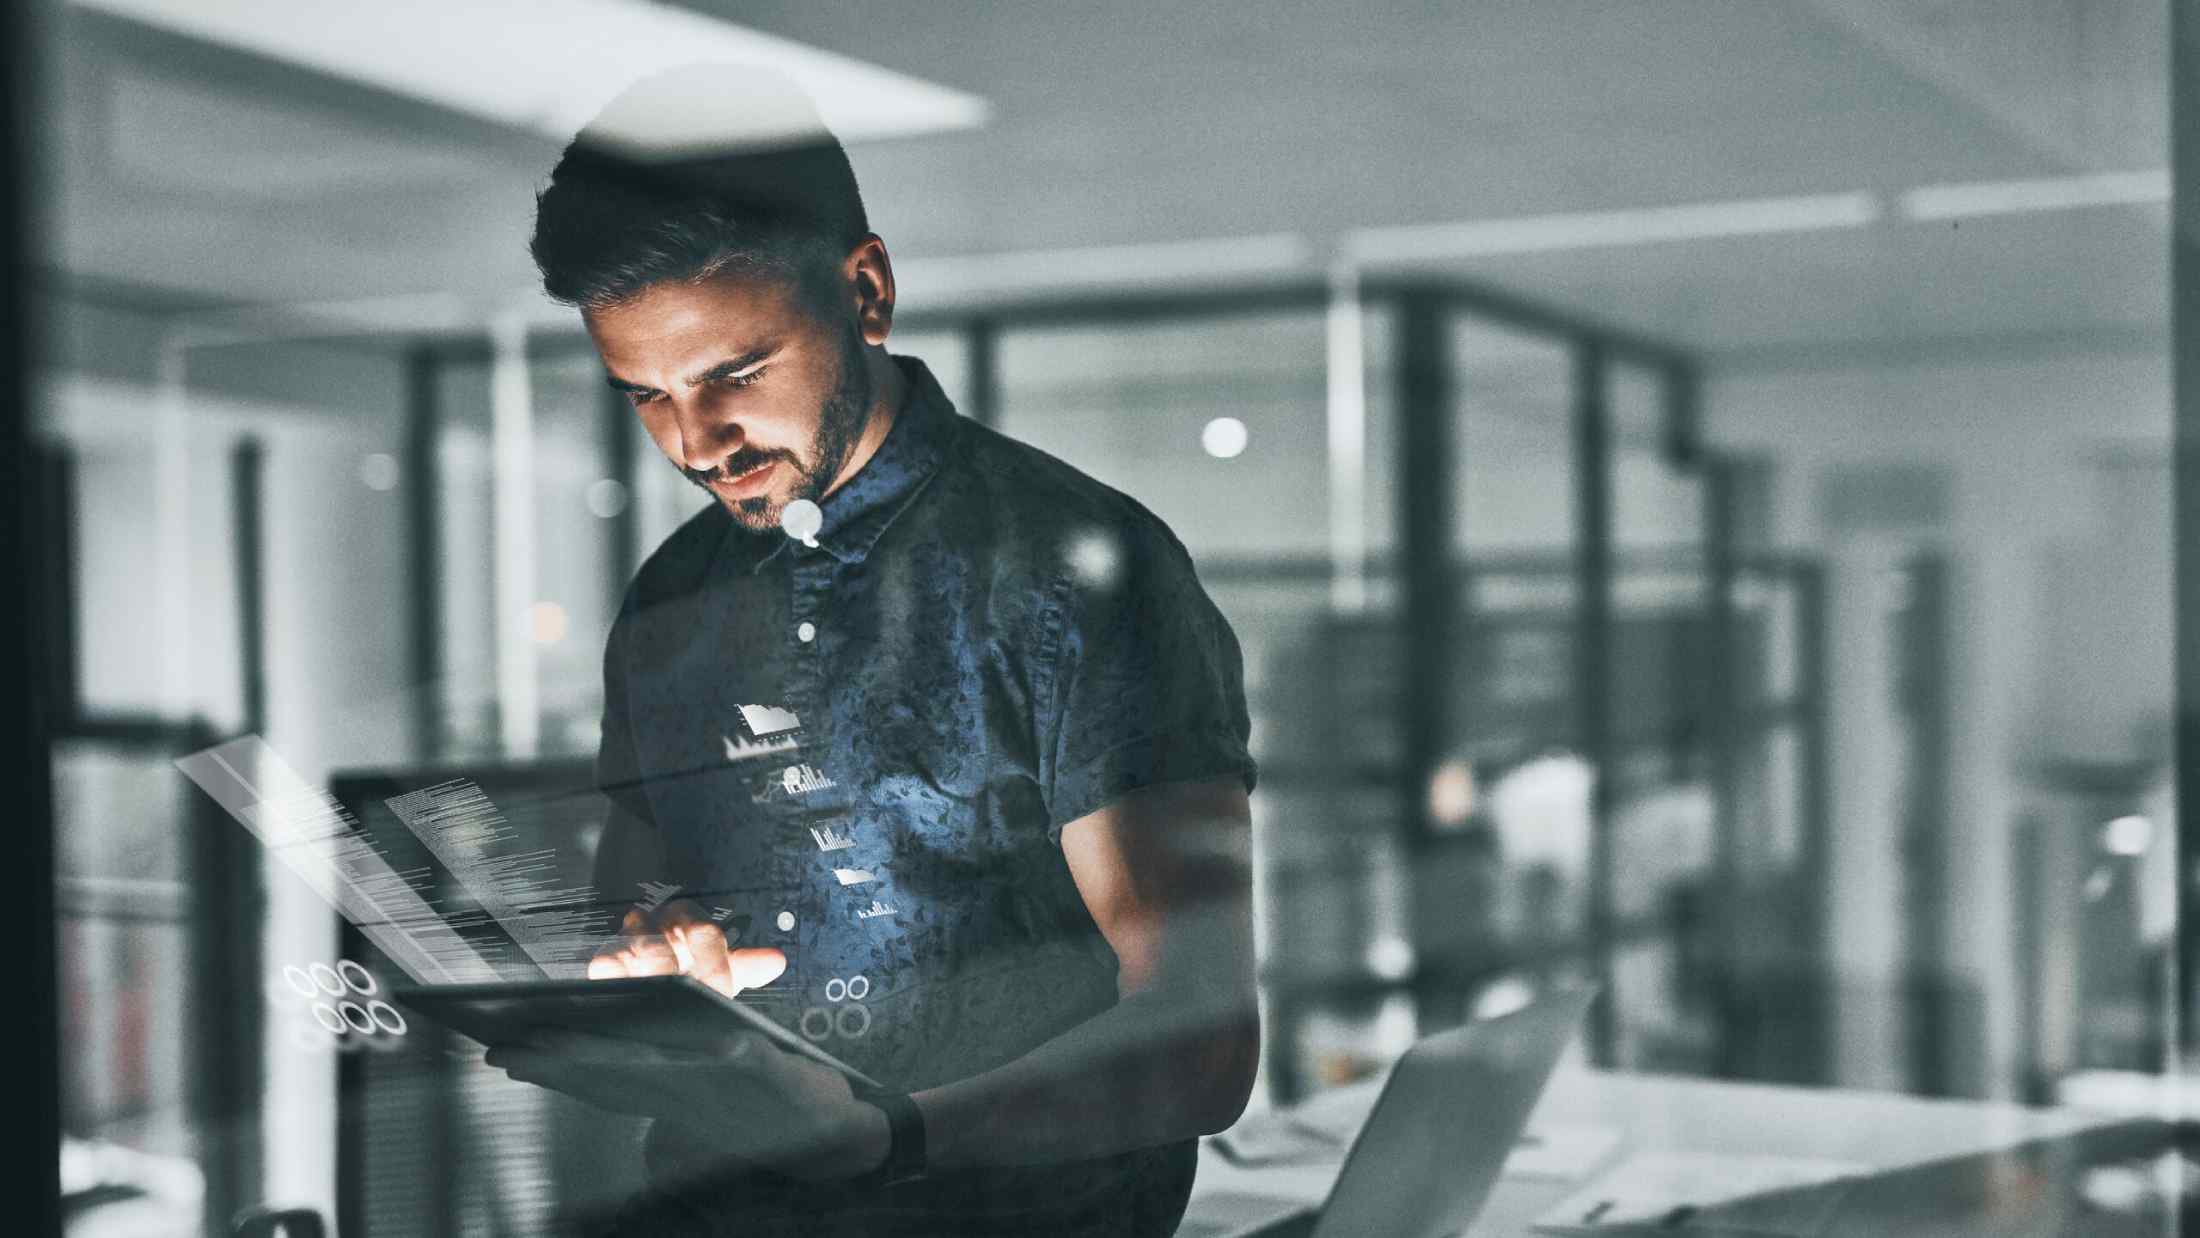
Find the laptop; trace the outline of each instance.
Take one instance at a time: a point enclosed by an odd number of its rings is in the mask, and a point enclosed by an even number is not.
[[[1595,993],[1593,986],[1552,989],[1522,1009],[1422,1039],[1396,1063],[1349,1151],[1332,1190],[1321,1205],[1245,1192],[1218,1193],[1198,1198],[1199,1217],[1185,1220],[1175,1238],[1361,1238],[1370,1234],[1405,1238],[1449,1238],[1464,1229],[1481,1210],[1544,1087]]]

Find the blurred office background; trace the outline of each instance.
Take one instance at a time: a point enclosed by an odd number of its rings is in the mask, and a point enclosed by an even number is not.
[[[349,5],[53,0],[32,8],[34,482],[52,549],[32,592],[50,626],[62,1126],[73,1233],[189,1233],[263,1200],[385,1220],[373,1232],[531,1232],[524,1185],[557,1176],[520,1136],[558,1114],[409,1035],[319,1027],[288,977],[357,954],[328,908],[174,771],[173,757],[251,731],[315,781],[485,768],[548,803],[583,783],[598,720],[601,644],[626,575],[703,498],[657,459],[567,312],[539,300],[524,247],[536,189],[581,108],[658,62],[768,55],[850,95],[850,154],[903,286],[895,349],[925,358],[963,410],[1137,496],[1176,529],[1243,643],[1262,783],[1253,803],[1267,1035],[1260,1104],[1283,1104],[1376,1070],[1420,1034],[1505,1008],[1540,977],[1607,980],[1586,1051],[1600,1068],[2145,1110],[2191,1040],[2176,968],[2169,5],[2131,0],[1822,0],[1394,6],[590,3]],[[374,1110],[375,1077],[410,1062],[440,1082],[418,1109]]]

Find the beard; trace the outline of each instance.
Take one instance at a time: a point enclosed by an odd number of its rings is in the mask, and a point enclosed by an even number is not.
[[[783,498],[768,494],[736,500],[728,509],[738,522],[752,532],[776,530],[786,504],[800,498],[818,502],[843,468],[864,428],[876,388],[863,358],[860,332],[850,323],[841,348],[833,391],[821,407],[817,430],[806,453],[783,449],[738,451],[713,471],[680,470],[692,483],[709,492],[712,479],[736,478],[774,460],[785,461],[795,476],[794,489]]]

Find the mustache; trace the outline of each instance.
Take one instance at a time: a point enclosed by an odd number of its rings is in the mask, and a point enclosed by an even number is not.
[[[701,470],[680,466],[682,472],[695,485],[707,488],[714,482],[730,481],[777,459],[783,458],[792,459],[791,455],[783,451],[754,450],[744,449],[727,458],[713,469]]]

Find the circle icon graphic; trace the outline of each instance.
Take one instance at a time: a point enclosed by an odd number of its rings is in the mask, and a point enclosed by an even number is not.
[[[285,964],[282,969],[282,975],[287,985],[301,996],[308,998],[312,998],[318,995],[319,991],[313,979],[305,970],[294,965]]]
[[[804,1011],[800,1021],[800,1030],[805,1037],[814,1041],[823,1039],[831,1034],[834,1028],[834,1020],[832,1012],[822,1007],[810,1007]]]
[[[388,1002],[377,999],[367,1003],[366,1010],[372,1021],[377,1027],[393,1036],[403,1036],[408,1029],[408,1025],[400,1012]]]
[[[864,1036],[870,1029],[872,1020],[867,1007],[860,1005],[849,1005],[841,1008],[835,1017],[835,1029],[842,1038],[855,1039]],[[851,1027],[852,1022],[857,1025]]]
[[[348,959],[340,959],[337,963],[335,969],[340,978],[349,989],[363,996],[371,996],[377,991],[378,985],[374,978],[363,965]]]
[[[326,1003],[317,1002],[311,1008],[312,1017],[318,1024],[331,1033],[340,1036],[346,1032],[348,1024],[336,1008]]]
[[[311,978],[321,991],[331,996],[339,996],[346,992],[346,986],[333,968],[326,964],[317,962],[312,964],[308,970]]]

